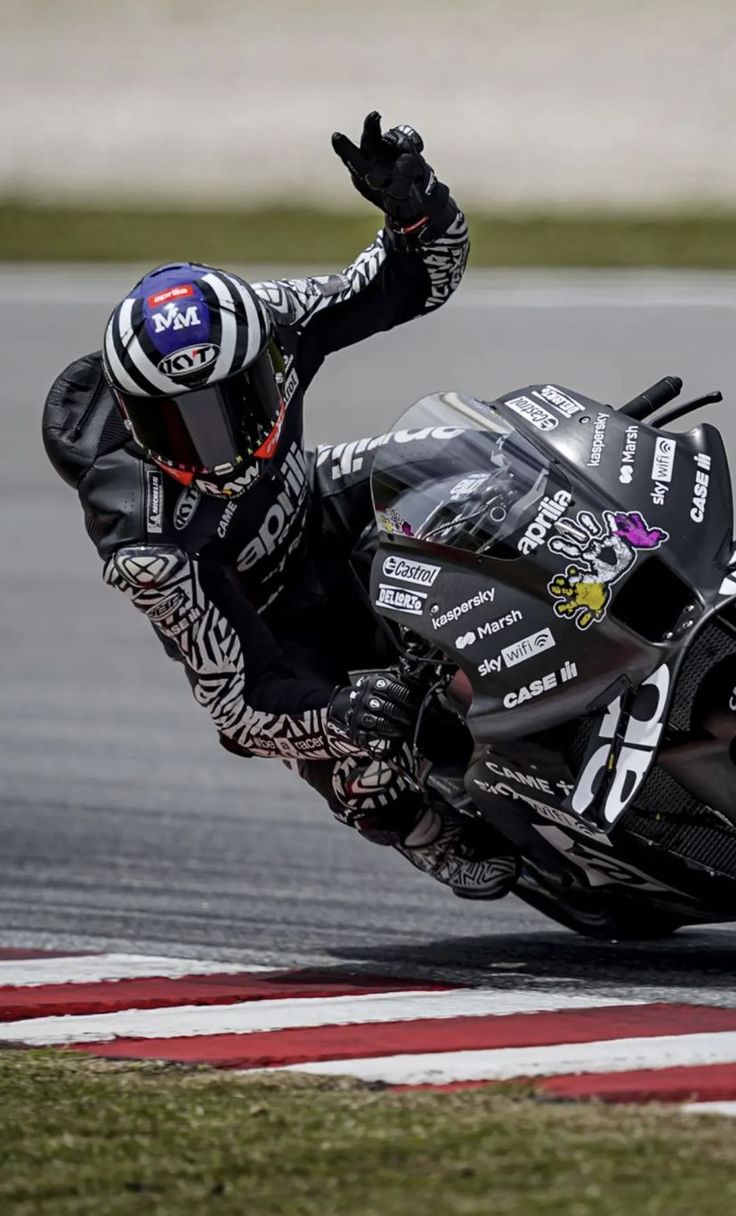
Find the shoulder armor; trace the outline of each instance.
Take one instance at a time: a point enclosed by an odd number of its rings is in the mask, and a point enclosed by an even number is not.
[[[75,361],[66,368],[51,386],[43,410],[42,433],[45,450],[54,468],[69,485],[76,486],[99,455],[115,450],[126,443],[129,437],[103,377],[100,352],[94,352]]]
[[[81,479],[78,490],[84,513],[87,530],[100,555],[104,558],[125,544],[141,544],[146,538],[146,495],[144,479],[145,464],[126,450],[121,449],[99,457]]]

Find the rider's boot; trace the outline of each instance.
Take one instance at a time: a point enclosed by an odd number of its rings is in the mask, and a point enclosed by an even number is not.
[[[509,842],[484,821],[468,819],[464,821],[449,820],[437,809],[428,805],[404,777],[383,761],[353,755],[340,761],[333,769],[331,807],[336,817],[375,843],[392,846],[417,868],[448,887],[459,897],[470,899],[495,899],[506,895],[515,884],[519,871],[519,859]]]

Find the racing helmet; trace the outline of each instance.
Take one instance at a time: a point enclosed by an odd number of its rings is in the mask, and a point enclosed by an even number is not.
[[[251,485],[260,462],[269,460],[276,451],[285,413],[283,356],[275,338],[270,312],[251,287],[235,275],[200,264],[180,263],[161,266],[145,275],[111,313],[103,341],[104,373],[133,438],[151,459],[182,483],[218,497],[236,497]]]

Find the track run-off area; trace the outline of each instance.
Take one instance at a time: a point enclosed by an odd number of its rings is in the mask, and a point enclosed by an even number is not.
[[[17,267],[0,272],[0,354],[5,378],[0,451],[0,565],[3,587],[0,626],[0,878],[0,1012],[9,1042],[67,1044],[87,1052],[210,1061],[229,1068],[294,1068],[346,1073],[393,1085],[468,1084],[532,1075],[553,1092],[632,1093],[715,1101],[736,1098],[736,932],[728,927],[687,931],[662,944],[620,945],[587,942],[554,926],[512,898],[488,905],[458,902],[390,851],[369,845],[335,823],[323,805],[276,762],[238,760],[219,749],[207,716],[194,703],[181,671],[166,660],[145,621],[101,582],[98,559],[84,532],[76,495],[48,467],[40,439],[40,412],[48,386],[58,371],[80,353],[97,348],[109,309],[138,276],[138,268]],[[682,376],[688,396],[719,387],[726,401],[705,416],[723,431],[729,453],[736,451],[736,369],[732,355],[736,316],[736,278],[693,274],[487,274],[469,277],[453,301],[436,314],[333,357],[317,378],[307,400],[308,441],[347,440],[384,431],[413,399],[448,387],[486,397],[544,379],[616,404],[670,372]]]

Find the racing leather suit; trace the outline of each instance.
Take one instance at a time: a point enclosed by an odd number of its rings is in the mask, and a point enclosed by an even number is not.
[[[44,442],[56,471],[78,489],[88,532],[104,564],[103,577],[146,615],[170,656],[184,664],[196,701],[209,711],[223,745],[241,755],[284,758],[326,796],[334,812],[347,822],[344,772],[339,757],[355,769],[354,749],[330,731],[326,708],[336,685],[345,683],[348,670],[386,665],[395,658],[356,591],[348,560],[352,548],[371,517],[369,485],[371,454],[381,444],[401,442],[403,437],[386,435],[304,453],[302,398],[326,355],[440,307],[457,287],[465,267],[469,242],[464,217],[455,207],[448,226],[425,243],[393,232],[388,224],[344,272],[321,277],[263,282],[252,286],[271,311],[286,363],[284,392],[287,408],[277,451],[271,460],[248,467],[251,484],[243,495],[229,500],[186,489],[147,458],[131,439],[103,378],[99,352],[79,359],[62,373],[50,390],[44,414]],[[387,768],[373,764],[369,800],[390,782]],[[391,802],[391,791],[385,789],[378,802]]]

